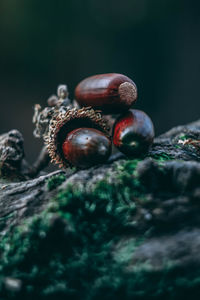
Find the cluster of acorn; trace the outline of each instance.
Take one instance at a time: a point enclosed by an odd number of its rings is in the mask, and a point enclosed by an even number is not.
[[[117,149],[129,157],[136,157],[147,152],[153,141],[154,135],[154,128],[151,119],[143,112],[139,110],[130,109],[137,99],[137,88],[134,82],[124,75],[113,73],[93,76],[85,79],[79,83],[75,90],[75,99],[78,106],[67,109],[63,111],[59,110],[53,116],[50,122],[48,132],[45,138],[49,154],[53,162],[59,163],[60,167],[64,167],[75,166],[82,169],[103,163],[108,159],[111,153],[112,146],[112,142]],[[111,131],[106,117],[101,115],[120,115],[116,120]]]

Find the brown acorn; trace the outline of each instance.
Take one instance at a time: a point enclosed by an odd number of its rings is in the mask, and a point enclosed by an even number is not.
[[[62,146],[63,154],[67,161],[69,161],[71,165],[75,166],[81,169],[87,168],[94,165],[98,164],[103,163],[107,160],[110,155],[111,149],[111,142],[109,138],[105,134],[98,130],[93,128],[78,128],[68,133]]]
[[[100,109],[103,113],[107,114],[111,114],[120,113],[123,111],[127,110],[136,102],[137,96],[137,88],[135,84],[131,79],[124,75],[115,73],[110,73],[106,74],[102,74],[89,77],[80,82],[77,86],[75,90],[75,97],[80,106],[90,106],[96,109]]]
[[[106,121],[102,118],[100,113],[89,107],[85,107],[80,109],[74,108],[63,113],[59,113],[54,116],[50,122],[49,131],[45,139],[50,157],[52,162],[58,163],[60,167],[64,167],[65,168],[75,166],[81,169],[90,167],[97,164],[105,162],[109,157],[111,150],[111,141],[109,135],[109,129]]]
[[[144,155],[148,150],[150,146],[153,142],[154,136],[154,127],[152,122],[148,115],[142,111],[132,109],[127,112],[119,117],[116,121],[113,128],[113,143],[118,149],[120,151],[129,157],[136,157]]]

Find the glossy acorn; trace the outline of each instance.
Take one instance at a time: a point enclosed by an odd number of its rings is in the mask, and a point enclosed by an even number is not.
[[[64,156],[68,162],[72,165],[77,167],[81,169],[87,168],[95,165],[103,163],[107,160],[110,155],[111,149],[111,142],[109,138],[105,134],[98,130],[93,128],[78,128],[68,133],[63,143],[62,148]]]
[[[137,157],[142,156],[148,152],[150,146],[153,142],[154,136],[154,127],[152,122],[149,116],[142,111],[132,109],[127,112],[119,117],[116,121],[113,128],[113,143],[117,149],[129,157]]]
[[[137,88],[135,84],[131,79],[124,75],[116,73],[110,73],[106,74],[102,74],[89,77],[80,82],[77,86],[75,90],[75,98],[81,107],[84,106],[90,106],[101,111],[106,114],[111,114],[120,113],[127,110],[136,102],[137,96]]]
[[[106,121],[102,118],[100,113],[90,108],[86,107],[80,109],[74,108],[62,113],[55,114],[50,123],[49,130],[45,140],[50,157],[52,162],[59,164],[60,167],[64,168],[76,166],[77,168],[82,169],[105,162],[108,158],[111,152],[111,140],[109,134],[109,129]]]

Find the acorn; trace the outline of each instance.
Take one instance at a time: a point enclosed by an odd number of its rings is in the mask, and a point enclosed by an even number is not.
[[[106,74],[102,74],[89,77],[80,82],[77,86],[75,90],[75,98],[80,106],[91,106],[92,108],[99,109],[106,114],[113,114],[120,113],[127,110],[136,102],[137,96],[137,88],[135,83],[131,79],[124,75],[115,73],[110,73]]]
[[[48,133],[45,138],[45,140],[49,154],[51,158],[51,162],[57,163],[61,167],[65,168],[74,166],[80,169],[87,168],[105,162],[108,158],[111,152],[111,140],[109,134],[109,129],[106,121],[102,118],[100,113],[89,107],[85,107],[80,109],[74,108],[64,112],[56,114],[51,120]]]
[[[111,142],[109,138],[105,134],[98,130],[93,128],[78,128],[68,133],[62,146],[63,154],[67,161],[69,161],[71,165],[75,166],[81,169],[84,169],[93,166],[97,164],[103,163],[107,160],[110,155],[111,149]]]
[[[154,127],[152,122],[149,116],[142,111],[132,109],[127,112],[119,117],[116,121],[113,128],[113,143],[117,149],[129,157],[137,157],[142,156],[148,152],[150,146],[153,142],[154,136]]]

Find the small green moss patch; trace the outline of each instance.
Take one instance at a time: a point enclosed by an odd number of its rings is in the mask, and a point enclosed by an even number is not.
[[[66,178],[65,174],[58,174],[60,175],[56,175],[49,179],[47,183],[47,187],[49,191],[50,191],[56,188],[63,183],[66,179]]]
[[[162,162],[171,160],[174,158],[172,156],[168,154],[163,152],[163,153],[152,155],[151,157],[158,161]]]

